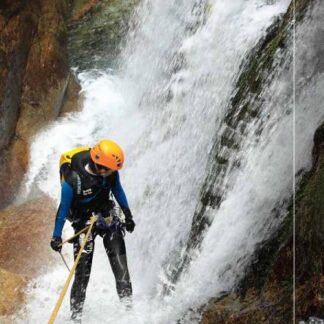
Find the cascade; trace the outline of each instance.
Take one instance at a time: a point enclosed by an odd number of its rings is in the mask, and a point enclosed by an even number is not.
[[[126,162],[121,174],[121,180],[131,206],[137,226],[134,233],[126,236],[128,261],[134,289],[134,308],[129,312],[120,306],[115,290],[113,277],[101,241],[97,244],[83,319],[87,323],[174,323],[181,317],[183,323],[193,323],[199,319],[196,310],[210,298],[232,289],[242,276],[254,251],[281,223],[292,191],[293,177],[293,144],[297,142],[295,159],[297,171],[310,166],[310,151],[313,132],[324,116],[319,103],[312,111],[306,110],[315,93],[321,101],[319,90],[324,81],[322,74],[315,74],[310,87],[301,87],[296,111],[292,101],[293,87],[292,52],[289,48],[277,50],[273,55],[274,68],[262,85],[257,98],[249,98],[252,109],[247,113],[240,107],[235,111],[233,103],[241,75],[247,68],[251,52],[257,50],[266,37],[270,27],[287,11],[290,1],[244,0],[223,1],[188,0],[184,1],[158,0],[143,0],[134,11],[125,46],[119,55],[116,65],[82,71],[78,74],[85,99],[82,111],[69,114],[38,134],[31,147],[32,162],[21,195],[26,199],[40,190],[58,201],[59,193],[58,160],[61,153],[77,146],[90,146],[100,138],[114,138],[125,150]],[[47,322],[49,313],[41,310],[51,310],[67,273],[63,266],[59,264],[29,286],[25,317],[17,313],[17,321],[36,323]],[[297,41],[300,45],[308,39],[303,32],[312,33],[309,22],[305,20],[297,29]],[[59,314],[58,324],[69,320],[69,303],[67,297]],[[305,131],[302,136],[293,137],[294,119],[297,128]],[[305,48],[299,55],[300,61],[306,55]],[[70,250],[63,253],[72,261]],[[72,231],[67,225],[64,236]],[[309,75],[306,64],[303,73]],[[307,56],[308,64],[313,57]]]

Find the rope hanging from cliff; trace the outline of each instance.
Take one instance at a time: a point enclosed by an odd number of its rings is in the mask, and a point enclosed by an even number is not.
[[[71,280],[73,275],[81,256],[83,250],[90,234],[92,230],[94,224],[96,220],[96,216],[93,215],[90,220],[90,224],[88,228],[88,230],[83,241],[77,256],[66,281],[62,290],[55,306],[50,317],[48,324],[53,324],[57,316],[59,310],[61,306],[66,293]]]

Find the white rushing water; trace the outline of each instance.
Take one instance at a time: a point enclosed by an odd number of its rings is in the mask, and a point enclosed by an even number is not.
[[[171,253],[183,246],[188,238],[192,220],[205,174],[207,160],[214,136],[220,131],[225,113],[242,61],[277,16],[285,12],[289,4],[288,0],[275,1],[255,0],[209,1],[205,8],[202,1],[151,0],[143,2],[136,10],[134,21],[135,29],[129,32],[127,45],[120,57],[120,70],[92,71],[79,74],[85,99],[83,110],[59,120],[36,136],[31,148],[32,163],[26,178],[25,196],[38,188],[58,201],[59,193],[58,160],[61,153],[77,146],[90,146],[103,137],[114,139],[125,149],[126,161],[121,177],[137,226],[134,233],[126,236],[128,260],[134,291],[134,309],[127,312],[120,306],[114,286],[114,279],[101,240],[97,238],[95,255],[83,318],[85,323],[174,323],[183,316],[182,322],[195,322],[195,315],[185,315],[189,308],[193,309],[224,290],[229,290],[240,276],[257,243],[266,237],[281,219],[270,218],[271,211],[277,202],[289,197],[292,189],[293,142],[292,131],[293,123],[291,94],[292,72],[278,76],[262,94],[264,101],[260,119],[250,124],[248,134],[242,141],[241,154],[244,158],[228,189],[226,198],[213,216],[214,220],[204,239],[201,249],[175,287],[175,291],[166,297],[161,294],[166,260]],[[17,322],[46,323],[68,272],[59,262],[57,267],[50,270],[29,287],[27,307],[15,317]],[[298,169],[309,165],[312,133],[323,117],[323,112],[319,104],[311,112],[305,109],[313,94],[307,92],[296,112],[297,126],[304,124],[305,131],[298,141],[296,160]],[[69,318],[69,299],[67,295],[56,323],[66,323]],[[261,135],[257,136],[254,131],[261,121],[265,124]],[[318,83],[324,80],[320,73],[311,91],[316,92]],[[63,251],[71,263],[72,249]]]

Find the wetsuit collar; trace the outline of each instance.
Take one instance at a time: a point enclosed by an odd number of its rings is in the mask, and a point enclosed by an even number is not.
[[[96,174],[90,169],[89,163],[87,164],[86,164],[84,168],[85,168],[86,171],[90,174],[96,176],[100,176]]]
[[[106,175],[100,175],[93,172],[90,167],[89,163],[87,163],[84,168],[89,174],[96,176],[107,177],[111,175],[112,173],[113,175],[113,172]]]

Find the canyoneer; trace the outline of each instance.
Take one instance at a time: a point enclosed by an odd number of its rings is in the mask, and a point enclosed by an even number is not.
[[[110,198],[111,192],[125,215],[124,226],[128,232],[133,232],[135,224],[120,180],[119,170],[123,167],[124,159],[124,153],[118,144],[110,140],[102,140],[93,147],[79,147],[62,154],[60,161],[61,193],[61,201],[56,215],[54,231],[50,244],[53,250],[61,252],[62,232],[66,219],[70,220],[76,233],[85,227],[91,216],[95,214],[97,218],[94,228],[90,235],[82,252],[80,260],[76,268],[74,281],[72,285],[70,299],[71,317],[76,323],[80,321],[90,275],[96,235],[102,237],[104,246],[113,272],[115,277],[117,293],[121,300],[131,301],[132,289],[127,263],[126,250],[123,236],[124,230],[116,216],[110,217],[115,204]],[[82,242],[82,235],[78,235],[73,241],[74,258],[76,258]],[[107,216],[111,223],[107,224]]]

